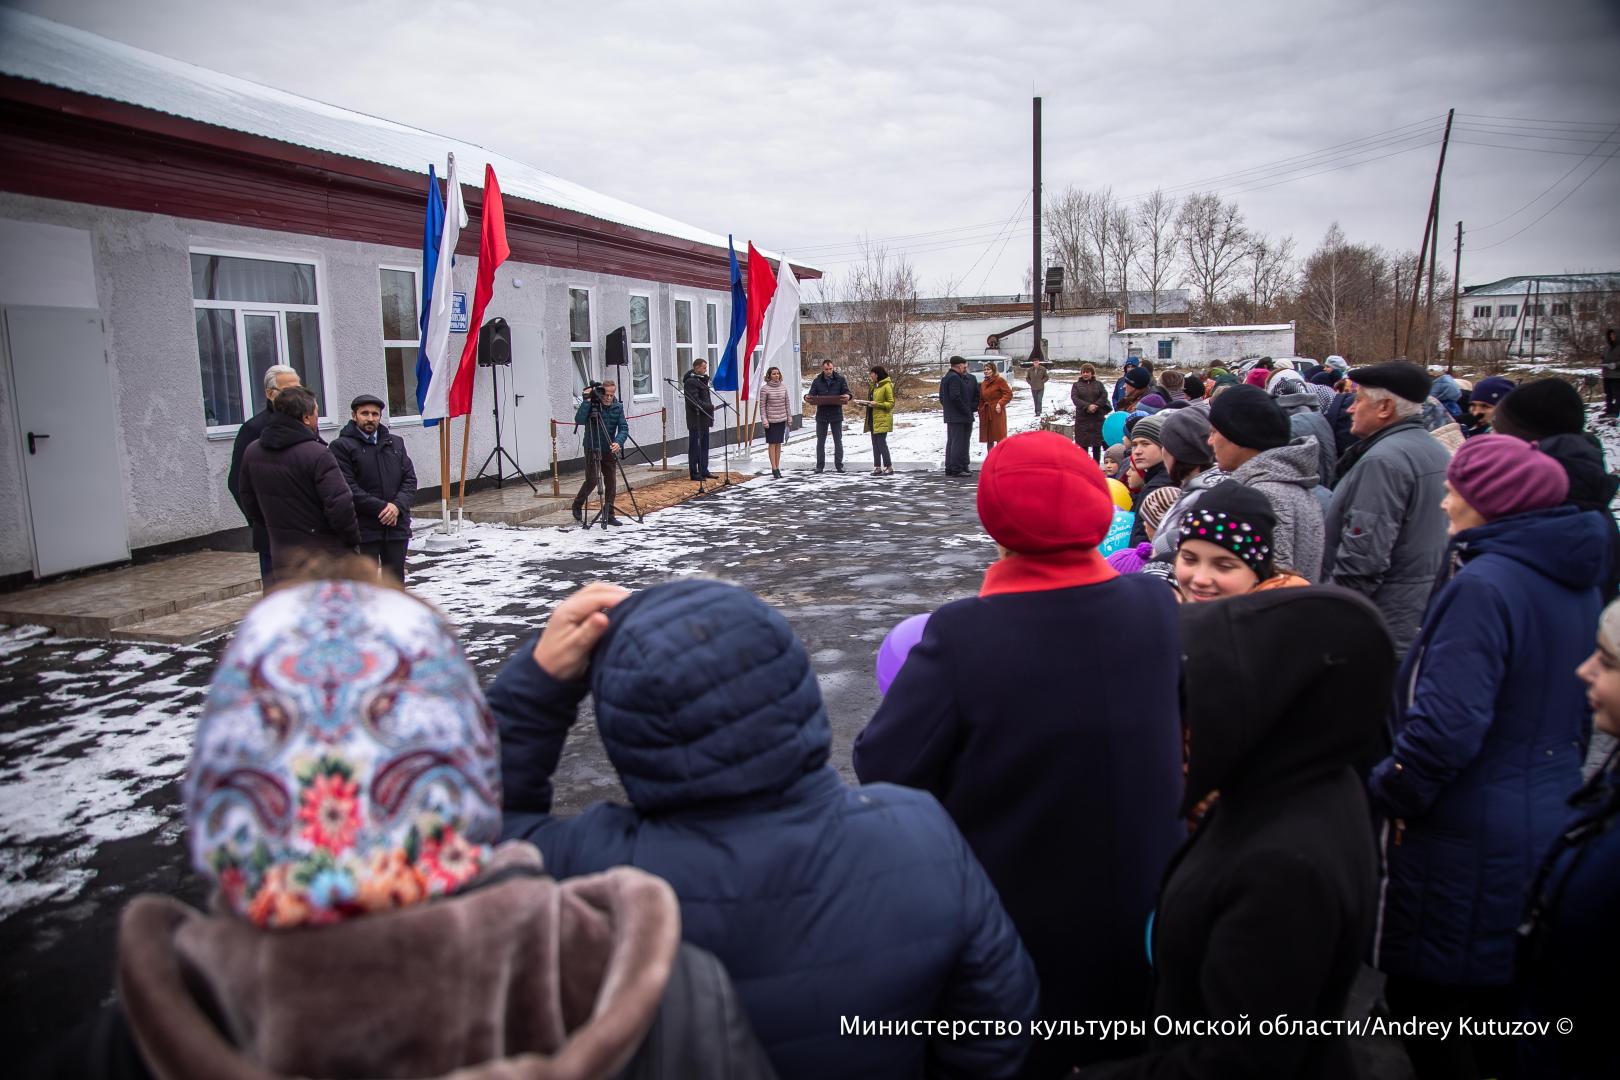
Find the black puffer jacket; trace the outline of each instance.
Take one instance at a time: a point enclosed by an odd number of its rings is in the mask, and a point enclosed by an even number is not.
[[[682,385],[684,400],[686,424],[689,431],[711,428],[714,422],[711,395],[711,385],[708,376],[699,374],[694,370],[689,370],[683,378]]]
[[[227,477],[227,489],[243,514],[249,520],[252,531],[252,543],[254,551],[263,552],[269,550],[269,539],[261,524],[254,524],[241,495],[240,488],[241,468],[246,449],[256,442],[274,414],[273,409],[266,408],[245,421],[239,428],[233,444],[231,461]]]
[[[1353,765],[1379,732],[1394,677],[1394,651],[1377,609],[1359,595],[1336,587],[1268,590],[1180,608],[1185,687],[1189,744],[1185,812],[1212,790],[1220,799],[1172,862],[1161,890],[1150,938],[1156,985],[1149,1014],[1184,1021],[1248,1021],[1253,1035],[1156,1036],[1149,1056],[1084,1072],[1087,1077],[1350,1078],[1358,1074],[1345,1036],[1262,1037],[1259,1024],[1283,1014],[1297,1022],[1341,1020],[1371,932],[1378,880],[1367,798]]]
[[[260,439],[245,450],[240,480],[240,496],[250,522],[266,531],[273,565],[278,572],[292,569],[304,557],[312,553],[352,551],[359,540],[353,497],[330,449],[306,426],[285,414],[273,413]]]
[[[353,497],[360,542],[408,539],[411,534],[410,512],[417,486],[416,476],[403,439],[390,433],[386,425],[379,425],[375,446],[367,440],[355,422],[351,420],[329,446]],[[378,518],[380,511],[390,503],[398,508],[400,515],[393,526],[384,526]]]

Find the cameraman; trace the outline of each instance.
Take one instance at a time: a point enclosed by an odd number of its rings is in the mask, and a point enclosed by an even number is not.
[[[616,458],[629,434],[623,407],[616,400],[616,381],[607,380],[589,385],[575,415],[575,425],[584,425],[585,480],[572,502],[574,520],[584,522],[583,509],[587,498],[600,479],[604,485],[603,514],[607,524],[615,526],[624,524],[617,518],[615,507],[617,476],[615,465]]]

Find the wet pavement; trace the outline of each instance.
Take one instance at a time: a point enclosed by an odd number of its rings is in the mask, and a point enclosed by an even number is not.
[[[606,531],[475,527],[468,552],[437,556],[413,553],[409,566],[412,590],[440,607],[459,626],[469,658],[485,680],[539,627],[554,604],[585,582],[604,578],[636,589],[686,574],[710,574],[750,588],[784,612],[813,656],[832,726],[834,764],[851,780],[850,745],[878,704],[873,661],[882,636],[901,619],[974,592],[995,548],[976,522],[973,482],[924,471],[877,476],[794,471],[651,515],[644,524]],[[25,628],[0,631],[0,957],[0,1025],[26,1047],[56,1035],[110,996],[118,909],[140,892],[164,892],[200,906],[206,897],[188,864],[177,790],[210,673],[228,638],[189,647],[93,642]],[[557,810],[565,814],[622,794],[595,733],[587,704],[567,743],[556,779]]]

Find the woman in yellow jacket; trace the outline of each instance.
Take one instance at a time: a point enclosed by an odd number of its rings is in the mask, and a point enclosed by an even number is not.
[[[870,369],[871,383],[865,425],[865,429],[870,432],[873,446],[874,464],[872,475],[889,475],[893,473],[892,462],[887,444],[888,435],[893,429],[893,411],[895,399],[893,383],[885,368],[881,366],[874,366]]]

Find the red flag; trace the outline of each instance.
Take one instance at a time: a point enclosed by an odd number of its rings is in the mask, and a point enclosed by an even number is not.
[[[469,321],[469,329],[461,358],[448,394],[447,415],[453,417],[467,415],[471,409],[479,331],[484,313],[493,291],[495,269],[511,255],[506,236],[502,198],[495,173],[490,165],[486,164],[483,202],[481,209],[481,232],[478,268],[475,290]]]
[[[753,355],[760,338],[760,332],[766,311],[777,287],[776,276],[768,262],[754,247],[751,241],[748,245],[748,274],[746,347],[743,359],[743,376],[741,384],[741,399],[747,401],[749,392],[749,378],[753,363]]]

